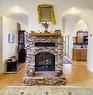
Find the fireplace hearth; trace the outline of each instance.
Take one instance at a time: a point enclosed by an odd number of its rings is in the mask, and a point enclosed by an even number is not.
[[[63,74],[63,36],[60,35],[55,33],[45,34],[42,33],[42,36],[39,32],[40,35],[38,37],[37,33],[36,35],[32,35],[27,33],[26,37],[27,39],[26,38],[27,48],[27,58],[26,62],[27,66],[27,70],[25,75],[23,79],[24,84],[27,85],[63,85],[66,81],[66,80]]]
[[[50,53],[51,52],[41,52],[35,55],[35,71],[55,71],[55,55]]]

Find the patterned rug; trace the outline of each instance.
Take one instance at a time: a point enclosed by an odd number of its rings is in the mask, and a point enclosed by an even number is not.
[[[12,87],[7,87],[3,89],[0,93],[0,95],[93,95],[93,86],[85,86],[87,87],[83,86],[85,87],[81,86],[16,86]]]
[[[72,64],[72,63],[71,59],[66,56],[64,56],[63,59],[63,64]]]

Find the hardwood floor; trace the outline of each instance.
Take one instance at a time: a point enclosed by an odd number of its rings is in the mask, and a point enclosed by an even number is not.
[[[83,61],[72,61],[72,64],[64,64],[64,73],[67,79],[67,85],[87,85],[85,86],[89,85],[93,85],[93,73],[90,73],[87,69],[87,62]]]
[[[66,77],[67,81],[67,84],[65,85],[93,85],[93,73],[88,72],[87,68],[86,64],[87,66],[87,62],[79,61],[72,61],[72,64],[64,64],[64,73]],[[4,88],[6,86],[22,86],[23,84],[22,79],[25,73],[26,69],[25,65],[17,74],[0,74],[0,89]]]

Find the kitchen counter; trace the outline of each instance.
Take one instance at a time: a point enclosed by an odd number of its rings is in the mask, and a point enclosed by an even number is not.
[[[75,49],[88,49],[86,48],[72,48]]]

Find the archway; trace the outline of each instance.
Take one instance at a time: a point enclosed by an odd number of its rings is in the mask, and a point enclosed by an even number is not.
[[[3,47],[0,49],[4,49],[2,50],[4,51],[0,52],[0,55],[4,55],[0,58],[3,60],[0,60],[1,64],[0,63],[1,70],[0,68],[0,73],[4,73],[6,71],[6,67],[5,63],[6,64],[5,62],[9,57],[13,55],[17,57],[18,55],[18,30],[17,23],[19,23],[21,27],[21,30],[26,30],[27,32],[28,28],[28,20],[29,14],[22,8],[18,6],[11,6],[13,7],[3,8],[5,9],[0,9],[0,12],[2,21],[1,24],[2,22],[1,28],[2,29],[1,32],[0,36],[1,34],[1,39],[5,39],[4,40],[4,42],[1,40],[1,46],[3,46],[7,45],[7,47]],[[14,35],[14,39],[15,39],[13,43],[14,44],[10,44],[8,41],[9,36],[7,35],[12,34]]]
[[[69,9],[64,11],[62,15],[62,18],[68,15],[73,15],[77,16],[82,19],[84,20],[87,25],[89,31],[88,36],[88,49],[87,53],[88,53],[87,57],[87,61],[88,61],[87,67],[90,72],[93,72],[93,68],[92,70],[93,66],[93,62],[92,64],[93,59],[92,61],[93,57],[93,52],[91,52],[93,48],[93,43],[92,45],[93,37],[93,31],[92,33],[93,29],[93,25],[92,27],[93,23],[93,19],[92,21],[93,13],[93,11],[89,9],[77,8],[73,7]]]
[[[88,29],[86,24],[82,19],[77,16],[72,15],[68,15],[63,18],[64,20],[63,27],[64,25],[63,29],[64,27],[64,31],[65,37],[64,35],[65,45],[64,43],[65,49],[64,47],[65,51],[64,49],[64,54],[70,58],[71,59],[73,59],[73,52],[72,54],[73,50],[74,47],[79,47],[83,45],[83,46],[87,45],[87,42],[84,41],[83,43],[83,36],[88,35]],[[78,32],[80,32],[79,35],[80,33],[83,34],[79,36],[82,36],[80,37],[81,39],[80,41],[78,36],[78,40],[81,42],[77,43],[77,37],[76,37]],[[75,40],[73,43],[73,38]],[[88,59],[86,58],[84,59],[82,60],[84,60]],[[77,60],[79,60],[78,58]]]
[[[7,8],[1,9],[0,8],[0,13],[3,14],[0,16],[4,16],[3,15],[11,18],[15,20],[17,22],[21,24],[22,28],[22,30],[24,30],[28,31],[28,26],[29,14],[25,9],[19,6],[12,6]]]

